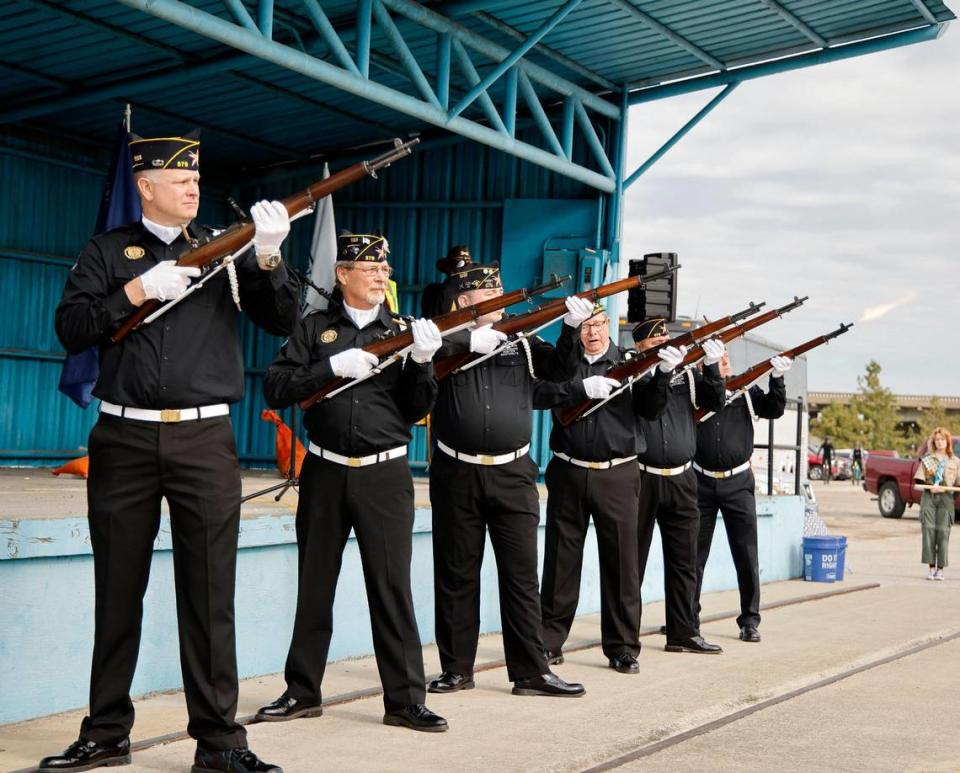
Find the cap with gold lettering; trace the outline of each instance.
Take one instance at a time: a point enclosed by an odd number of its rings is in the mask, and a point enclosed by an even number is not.
[[[338,252],[337,261],[382,262],[386,261],[389,253],[389,245],[387,240],[379,231],[372,234],[355,234],[343,231],[338,237]]]
[[[132,171],[137,172],[149,169],[167,169],[199,171],[199,130],[195,130],[181,137],[142,138],[132,133],[129,144],[132,160]]]
[[[638,342],[653,337],[665,336],[669,334],[666,324],[666,318],[650,318],[640,323],[633,328],[632,335],[633,341]]]
[[[488,265],[469,264],[458,270],[451,272],[449,280],[456,292],[465,292],[477,289],[494,289],[502,287],[500,273],[500,266],[496,263]]]

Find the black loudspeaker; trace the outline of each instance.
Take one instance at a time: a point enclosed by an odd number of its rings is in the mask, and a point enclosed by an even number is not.
[[[676,303],[677,271],[667,277],[659,279],[648,285],[630,290],[628,295],[627,321],[635,324],[650,317],[662,317],[670,321],[674,320],[676,315]],[[677,253],[650,253],[641,258],[629,260],[629,276],[648,275],[658,272],[666,268],[677,265]]]

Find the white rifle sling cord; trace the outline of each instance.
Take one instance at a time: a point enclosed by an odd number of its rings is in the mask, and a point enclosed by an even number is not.
[[[687,379],[690,399],[694,409],[698,409],[699,407],[696,400],[696,390],[695,381],[692,368],[685,370],[685,374]]]
[[[523,349],[527,363],[529,373],[532,378],[536,378],[532,360],[532,355],[529,342],[526,336],[519,336],[519,340]]]
[[[239,287],[235,264],[234,265],[233,256],[229,256],[223,260],[226,264],[226,269],[230,286],[232,298],[238,311],[242,311],[239,293]]]
[[[747,388],[742,393],[752,420],[756,422],[758,418],[755,411],[750,394],[749,388]]]

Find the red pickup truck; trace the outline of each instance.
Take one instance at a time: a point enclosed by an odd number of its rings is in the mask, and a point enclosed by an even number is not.
[[[919,464],[919,457],[926,453],[926,443],[921,448],[917,458],[895,458],[874,454],[870,454],[865,464],[864,490],[877,495],[880,514],[886,518],[900,518],[908,505],[919,504],[922,492],[914,487],[914,474]],[[960,438],[955,438],[954,443],[954,455],[960,455]],[[955,508],[960,511],[960,494],[955,501]]]

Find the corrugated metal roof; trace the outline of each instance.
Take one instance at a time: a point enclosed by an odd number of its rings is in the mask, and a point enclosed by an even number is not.
[[[205,153],[206,163],[258,166],[353,146],[423,129],[422,122],[235,50],[112,0],[0,0],[0,102],[7,113],[27,107],[36,112],[22,123],[97,143],[109,141],[124,101],[134,104],[134,129],[149,133],[183,131],[185,124],[199,125],[214,142]],[[605,94],[604,82],[618,87],[648,85],[713,70],[716,63],[729,68],[819,47],[768,0],[584,0],[525,58],[594,93]],[[930,24],[912,0],[779,0],[779,5],[832,45]],[[505,48],[513,49],[562,6],[563,0],[495,4],[491,10],[455,16],[455,22]],[[335,63],[298,0],[276,0],[275,39]],[[373,25],[371,78],[411,96],[418,96],[383,31]],[[428,79],[435,84],[437,71],[437,34],[393,12],[393,19]],[[356,1],[320,2],[352,53]],[[221,0],[188,0],[190,6],[229,21],[236,22]],[[145,91],[137,85],[150,75],[167,72],[183,80]],[[955,18],[941,0],[923,0],[930,16],[940,23]],[[471,87],[456,66],[451,81],[452,104]],[[481,77],[495,64],[482,54],[470,52]],[[501,78],[488,92],[499,105],[506,80]],[[483,120],[478,100],[463,115]],[[437,0],[423,5],[442,14],[448,2]],[[255,20],[258,3],[248,0],[244,4]]]

